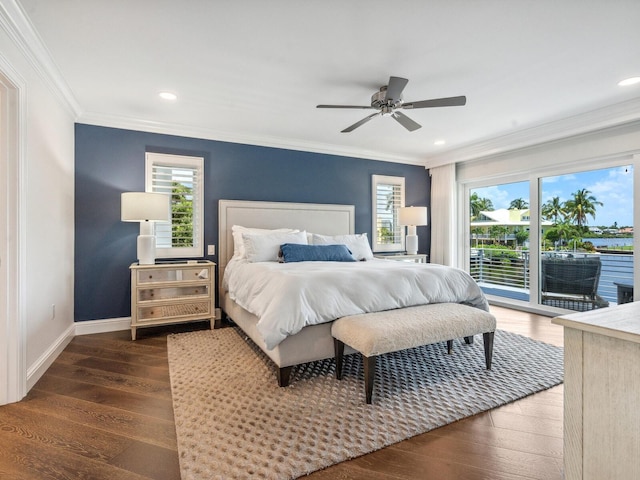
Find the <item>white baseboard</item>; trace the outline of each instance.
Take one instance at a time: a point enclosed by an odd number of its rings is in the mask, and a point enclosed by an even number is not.
[[[101,333],[125,330],[129,330],[131,321],[129,316],[124,318],[119,318],[87,321],[83,322],[75,322],[66,329],[58,338],[41,356],[36,362],[27,369],[27,392],[32,388],[60,354],[76,335],[83,335],[95,333]]]
[[[75,335],[75,325],[71,324],[45,352],[40,357],[36,362],[27,369],[27,392],[33,387],[64,349],[68,345]]]
[[[116,318],[95,320],[75,322],[75,335],[83,335],[99,333],[116,332],[114,331],[130,330],[131,326],[131,317],[123,317],[121,318]]]
[[[123,317],[117,318],[95,320],[75,322],[75,335],[85,335],[89,334],[113,332],[117,331],[130,330],[131,326],[131,317]],[[215,308],[215,319],[221,319],[221,312],[220,308]]]
[[[60,354],[76,335],[83,335],[112,332],[126,330],[130,330],[131,326],[131,317],[123,317],[121,318],[115,318],[75,322],[66,329],[63,333],[43,354],[32,366],[27,369],[27,392],[32,388]],[[221,318],[220,309],[216,309],[216,318]]]

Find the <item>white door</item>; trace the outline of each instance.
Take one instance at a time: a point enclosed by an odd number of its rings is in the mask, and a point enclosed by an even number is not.
[[[17,401],[23,398],[26,393],[26,351],[25,328],[21,301],[23,288],[20,261],[20,245],[23,239],[21,218],[20,213],[22,208],[21,201],[21,137],[24,133],[21,125],[22,111],[19,91],[24,90],[2,73],[12,69],[0,59],[0,287],[0,405]]]
[[[4,359],[8,359],[8,337],[6,289],[6,268],[3,260],[6,250],[6,209],[0,207],[0,340],[0,358],[6,361],[0,362],[0,405],[4,404],[8,402],[8,364],[9,362]],[[6,138],[4,126],[5,115],[0,113],[0,151],[6,152]],[[0,185],[6,185],[6,166],[7,162],[4,154],[0,156]],[[4,92],[0,90],[0,112],[4,112],[5,101],[4,100]],[[3,197],[2,204],[6,200]]]

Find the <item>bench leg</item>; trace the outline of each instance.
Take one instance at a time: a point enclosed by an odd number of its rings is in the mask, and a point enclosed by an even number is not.
[[[278,383],[280,387],[285,387],[289,385],[290,377],[292,370],[293,366],[287,366],[289,367],[285,367],[279,368],[277,373],[278,379]]]
[[[366,403],[371,405],[372,401],[372,397],[373,387],[375,377],[376,363],[377,356],[367,357],[363,356],[364,369],[365,385],[365,389]]]
[[[483,333],[484,347],[486,367],[489,371],[491,368],[494,337],[494,332],[486,332],[488,333]]]
[[[340,381],[342,378],[343,361],[344,353],[344,343],[339,340],[334,338],[335,359],[336,363],[336,378]]]
[[[466,336],[468,337],[464,337],[465,343],[468,344],[473,344],[474,342],[474,337],[472,336]]]
[[[447,352],[448,354],[452,354],[453,340],[447,340]]]

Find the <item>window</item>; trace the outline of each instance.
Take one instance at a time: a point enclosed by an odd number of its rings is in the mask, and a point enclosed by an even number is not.
[[[539,290],[540,302],[545,305],[577,311],[591,310],[630,301],[632,296],[624,296],[625,291],[633,292],[634,262],[634,196],[633,164],[625,164],[608,168],[589,170],[582,169],[566,174],[546,176],[539,179],[540,208],[539,212],[541,228]]]
[[[156,258],[200,257],[204,255],[203,242],[203,158],[153,153],[147,153],[145,166],[146,178],[146,191],[171,194],[171,223],[155,223],[156,247]]]
[[[373,227],[372,250],[376,252],[382,252],[399,251],[404,250],[404,242],[403,227],[399,224],[398,217],[398,208],[404,207],[405,197],[405,181],[404,177],[394,177],[390,176],[372,175],[372,196],[373,203],[372,207]]]
[[[529,301],[530,289],[529,275],[530,255],[529,244],[530,220],[529,181],[508,183],[498,183],[470,190],[469,204],[470,216],[469,228],[470,236],[470,273],[485,293],[511,299]]]
[[[467,218],[469,271],[485,292],[501,302],[513,305],[523,302],[557,313],[554,309],[585,311],[631,301],[635,274],[634,246],[638,245],[634,233],[634,164],[627,156],[583,164],[552,166],[525,174],[530,180],[499,184],[492,179],[470,180],[465,186],[469,203]],[[504,180],[505,176],[497,175],[493,179]]]

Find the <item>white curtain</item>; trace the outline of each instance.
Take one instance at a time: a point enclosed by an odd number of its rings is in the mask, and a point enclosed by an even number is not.
[[[431,183],[431,241],[430,262],[450,266],[457,266],[456,237],[457,214],[456,209],[456,167],[454,163],[430,169]]]

